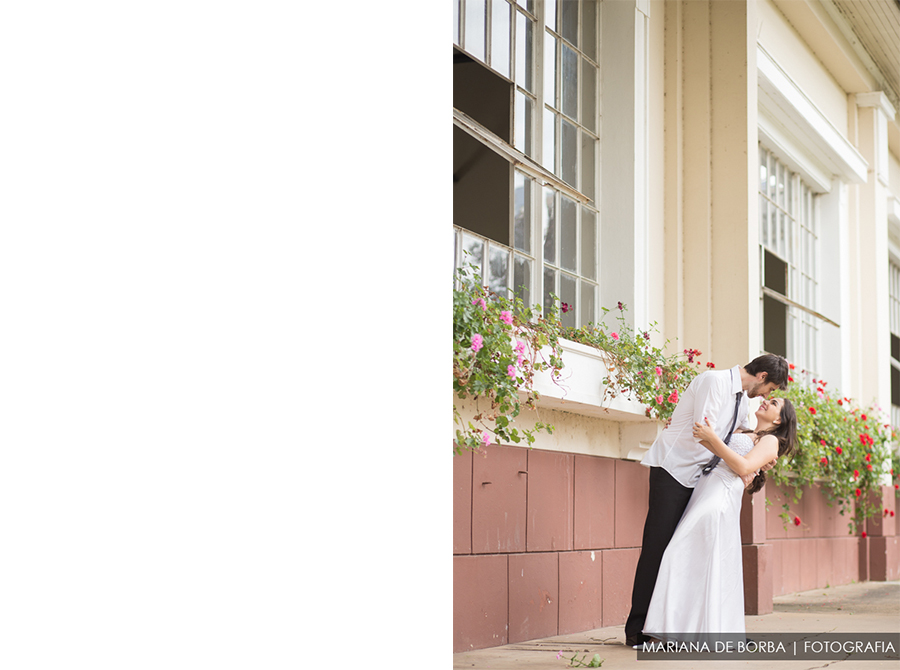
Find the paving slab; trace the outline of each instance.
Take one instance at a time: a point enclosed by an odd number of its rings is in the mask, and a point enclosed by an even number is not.
[[[756,661],[637,660],[637,651],[624,645],[624,625],[594,629],[574,634],[543,638],[527,642],[459,653],[453,656],[453,669],[458,670],[544,670],[571,667],[569,660],[574,656],[587,662],[597,653],[603,661],[601,667],[607,669],[643,667],[653,670],[727,670],[731,669],[766,670],[774,667],[801,670],[827,667],[831,670],[886,670],[900,667],[900,662],[833,659],[826,660]],[[808,633],[812,636],[825,633],[900,633],[900,581],[856,583],[780,596],[773,599],[774,606],[771,614],[745,617],[748,637],[755,633]]]

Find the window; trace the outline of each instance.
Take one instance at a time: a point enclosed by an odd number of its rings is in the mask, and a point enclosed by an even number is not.
[[[454,0],[454,257],[456,266],[473,263],[494,292],[513,291],[529,303],[551,304],[551,293],[573,308],[562,316],[564,325],[582,325],[596,320],[598,311],[599,217],[596,200],[599,175],[599,2],[595,0],[549,0],[540,4],[532,0]],[[542,76],[536,76],[538,56],[543,64]]]
[[[894,427],[900,425],[900,265],[890,258],[889,265],[890,326],[891,360],[891,422]]]
[[[821,321],[833,323],[817,312],[819,295],[818,250],[819,243],[816,210],[816,196],[797,174],[793,173],[768,150],[759,146],[759,229],[760,235],[762,347],[764,351],[784,356],[790,360],[811,379],[818,375],[820,328]]]

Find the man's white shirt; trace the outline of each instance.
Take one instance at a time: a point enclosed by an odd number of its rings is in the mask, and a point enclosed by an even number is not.
[[[748,399],[742,388],[739,365],[729,370],[713,370],[702,373],[694,379],[680,398],[668,427],[663,430],[641,461],[643,465],[662,467],[683,486],[693,488],[698,483],[702,468],[714,454],[700,444],[693,436],[693,426],[695,422],[703,423],[704,418],[708,418],[716,433],[724,440],[731,426],[734,415],[735,396],[738,392],[742,393],[735,430],[751,428],[748,422]]]

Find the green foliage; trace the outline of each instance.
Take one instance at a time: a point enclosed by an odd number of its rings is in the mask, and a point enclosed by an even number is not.
[[[472,268],[457,270],[457,287],[454,291],[453,380],[454,391],[461,400],[470,397],[486,403],[489,407],[479,406],[473,420],[464,425],[458,411],[454,406],[454,420],[457,425],[455,451],[477,450],[492,441],[533,444],[535,431],[543,430],[552,433],[553,426],[539,421],[531,428],[515,427],[514,420],[521,412],[522,404],[533,409],[539,396],[533,387],[535,372],[549,370],[553,379],[558,379],[563,364],[559,345],[560,325],[555,307],[546,317],[540,315],[540,307],[527,308],[520,299],[496,295],[481,284],[481,279]],[[547,346],[550,352],[545,358],[542,349]]]
[[[775,394],[789,399],[796,409],[798,424],[798,447],[790,459],[780,459],[770,473],[776,484],[789,486],[792,490],[792,503],[799,503],[805,487],[820,487],[831,505],[838,504],[840,514],[848,517],[851,533],[859,528],[866,519],[881,511],[880,501],[881,483],[887,473],[895,478],[897,457],[892,447],[896,435],[878,407],[862,408],[836,391],[827,391],[827,382],[813,379],[813,386],[790,382],[787,391]],[[800,521],[790,510],[790,504],[784,503],[780,514],[786,524]]]
[[[624,318],[625,304],[619,303],[616,310],[617,325],[611,328],[602,324],[611,311],[602,307],[603,315],[600,324],[593,324],[580,328],[563,329],[562,335],[567,339],[592,346],[604,352],[610,375],[604,380],[605,386],[604,399],[608,400],[622,394],[627,395],[645,405],[645,412],[648,417],[668,423],[681,395],[698,373],[700,351],[688,349],[674,356],[666,356],[662,348],[652,345],[650,332],[657,332],[656,323],[652,323],[649,330],[636,332]],[[706,363],[707,368],[716,367],[711,363]]]
[[[583,654],[579,660],[577,653],[570,658],[568,658],[569,663],[569,667],[601,667],[603,662],[599,654],[594,654],[589,662],[587,659],[587,654]],[[566,658],[561,650],[557,655],[557,659]]]

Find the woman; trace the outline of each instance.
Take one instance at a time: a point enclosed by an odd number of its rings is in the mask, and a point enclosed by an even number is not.
[[[762,402],[756,413],[757,426],[754,432],[735,432],[727,446],[707,422],[694,424],[693,435],[704,446],[722,459],[717,467],[699,481],[663,557],[644,627],[644,634],[657,639],[681,641],[698,640],[701,635],[721,633],[741,635],[745,633],[741,543],[739,522],[743,488],[742,475],[757,473],[747,491],[753,493],[761,489],[766,475],[758,470],[775,458],[790,454],[796,442],[797,418],[792,404],[782,397]]]

